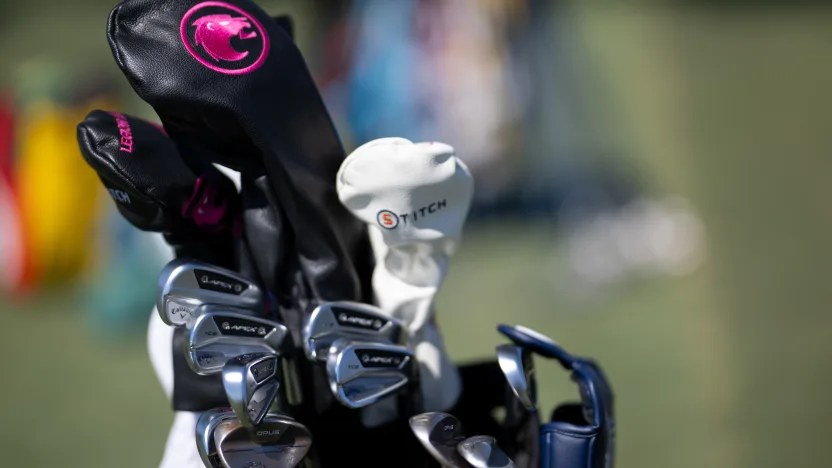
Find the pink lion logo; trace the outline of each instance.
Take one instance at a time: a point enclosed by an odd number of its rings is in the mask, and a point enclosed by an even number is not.
[[[203,17],[191,24],[197,27],[194,38],[197,46],[201,45],[209,56],[218,62],[221,60],[230,62],[243,60],[250,52],[238,52],[232,48],[231,39],[236,36],[243,40],[257,38],[257,33],[253,31],[247,33],[243,30],[251,28],[251,24],[246,17],[233,17],[227,14],[217,14]]]
[[[226,74],[238,75],[248,73],[260,67],[266,60],[269,48],[269,38],[263,26],[249,13],[239,7],[220,1],[207,1],[194,6],[183,16],[180,27],[181,37],[185,47],[192,56],[203,65],[212,70]],[[236,42],[237,46],[249,49],[244,51],[236,50],[232,44],[234,38],[241,40],[242,44]]]

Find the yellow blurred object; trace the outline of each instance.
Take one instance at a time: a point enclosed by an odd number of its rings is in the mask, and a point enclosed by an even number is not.
[[[84,163],[77,145],[76,136],[76,126],[85,116],[79,110],[62,108],[52,103],[39,103],[28,108],[21,123],[19,137],[20,149],[17,167],[17,177],[22,209],[22,215],[36,283],[68,281],[78,275],[90,262],[92,230],[100,193],[99,181],[94,171]]]

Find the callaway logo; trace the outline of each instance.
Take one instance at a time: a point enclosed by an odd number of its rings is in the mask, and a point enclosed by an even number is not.
[[[228,290],[232,290],[236,292],[241,292],[242,286],[238,284],[233,284],[216,279],[209,278],[209,275],[204,275],[200,278],[203,285],[211,285],[220,287]]]
[[[411,212],[396,214],[389,210],[380,210],[377,215],[377,222],[382,228],[390,230],[397,228],[400,223],[407,225],[409,218],[413,223],[421,217],[427,216],[447,207],[447,199],[442,199],[419,208]]]
[[[180,25],[180,35],[186,49],[199,62],[210,69],[221,73],[234,75],[248,73],[258,68],[265,62],[269,48],[269,39],[263,26],[249,13],[239,7],[221,1],[208,1],[196,5],[185,14]]]
[[[200,364],[204,365],[208,365],[212,363],[214,359],[214,356],[210,354],[205,354],[201,353],[197,355],[197,362]]]
[[[222,325],[223,330],[236,331],[241,331],[249,333],[255,333],[261,336],[265,336],[267,332],[266,331],[265,327],[261,326],[257,327],[253,326],[239,325],[235,324],[233,325],[228,322],[223,322]]]
[[[352,324],[361,326],[366,327],[371,327],[375,329],[381,328],[383,324],[381,320],[377,319],[372,319],[356,316],[350,316],[345,313],[341,313],[339,316],[339,320],[341,323]]]
[[[171,312],[174,314],[191,314],[193,310],[192,308],[176,304],[174,304],[171,308]]]

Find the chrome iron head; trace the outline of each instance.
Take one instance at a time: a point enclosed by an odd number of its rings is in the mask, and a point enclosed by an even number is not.
[[[221,304],[259,312],[265,309],[266,299],[263,290],[254,283],[235,272],[199,261],[179,258],[172,261],[165,266],[159,276],[157,295],[157,309],[162,320],[167,324],[173,326],[186,326],[195,320],[197,307],[203,304]]]
[[[213,440],[218,457],[225,467],[258,467],[293,468],[299,465],[307,455],[312,443],[311,432],[302,424],[287,416],[277,413],[269,413],[255,429],[248,429],[236,419],[227,419],[218,424],[213,434]]]
[[[514,468],[515,466],[512,460],[497,446],[495,438],[490,436],[475,436],[464,440],[457,445],[457,450],[466,462],[474,468]]]
[[[413,351],[406,347],[387,343],[369,342],[358,342],[347,339],[339,339],[332,344],[327,360],[327,371],[332,392],[339,402],[350,408],[359,408],[367,406],[403,388],[415,380],[416,365]]]
[[[279,358],[275,354],[255,353],[238,356],[227,361],[222,370],[222,379],[228,400],[238,419],[246,428],[252,428],[260,423],[277,397],[280,386],[278,371]]]
[[[324,303],[317,307],[305,320],[303,331],[304,348],[307,356],[310,360],[323,362],[327,360],[329,349],[333,342],[340,338],[352,338],[359,341],[380,341],[399,344],[404,337],[404,325],[400,321],[385,314],[378,308],[370,305],[354,302],[343,301]]]
[[[410,428],[419,441],[437,462],[445,468],[465,468],[469,466],[458,452],[456,447],[465,437],[461,422],[455,417],[447,413],[435,412],[418,414],[409,419]]]
[[[529,411],[536,411],[536,391],[534,377],[534,369],[531,352],[519,346],[508,344],[503,344],[496,347],[498,363],[505,376],[510,388],[525,408]]]
[[[208,375],[221,372],[223,367],[228,360],[239,355],[259,353],[282,354],[289,331],[284,325],[273,321],[245,314],[242,311],[224,306],[204,305],[198,308],[198,316],[188,332],[188,338],[185,343],[185,353],[186,361],[194,372],[201,375]]]

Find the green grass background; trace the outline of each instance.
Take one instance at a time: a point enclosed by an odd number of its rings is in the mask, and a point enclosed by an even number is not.
[[[630,282],[604,296],[581,302],[569,299],[561,274],[565,260],[555,232],[545,225],[478,225],[470,228],[439,299],[440,322],[453,358],[465,360],[493,355],[493,346],[501,342],[493,327],[500,322],[521,323],[547,333],[574,352],[594,356],[605,366],[618,394],[619,465],[624,468],[774,468],[830,465],[825,452],[832,409],[827,397],[832,383],[832,281],[830,273],[832,226],[832,98],[832,15],[823,8],[724,9],[573,2],[568,11],[580,31],[584,50],[608,99],[595,112],[604,141],[614,141],[640,168],[652,191],[684,195],[695,205],[707,228],[707,260],[702,270],[687,278]],[[158,462],[171,415],[149,364],[142,338],[114,346],[87,330],[68,293],[43,294],[30,303],[1,302],[3,373],[0,396],[6,404],[5,421],[0,427],[1,466],[61,467],[150,467]],[[0,22],[5,28],[0,54],[8,64],[45,52],[76,59],[79,64],[110,64],[103,33],[104,2],[51,3],[51,16],[19,5]],[[564,373],[539,361],[542,404],[547,407],[576,394]],[[12,67],[3,66],[0,78],[13,81]],[[283,2],[282,7],[302,11],[301,3]]]

